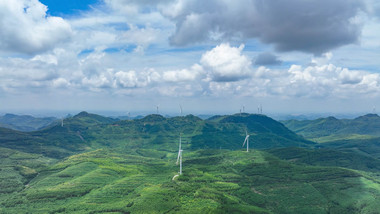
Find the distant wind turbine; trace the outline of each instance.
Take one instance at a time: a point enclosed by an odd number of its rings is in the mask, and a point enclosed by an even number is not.
[[[245,130],[246,132],[246,137],[242,146],[244,147],[245,144],[247,144],[247,152],[249,152],[249,139],[250,135],[248,135],[247,130]]]
[[[183,111],[182,106],[183,105],[179,104],[180,110],[180,116],[184,115],[183,114]]]
[[[159,114],[159,105],[156,106],[157,114]]]
[[[64,127],[64,118],[62,116],[61,123],[61,127]]]

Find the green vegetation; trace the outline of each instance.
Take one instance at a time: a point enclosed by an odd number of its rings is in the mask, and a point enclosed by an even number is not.
[[[326,142],[334,140],[352,138],[358,139],[369,138],[369,136],[373,136],[380,137],[380,117],[376,114],[368,114],[351,120],[345,119],[339,120],[333,117],[322,118],[315,120],[309,120],[299,121],[295,120],[281,121],[286,127],[298,134],[300,134],[308,139],[313,140],[317,142]]]
[[[9,195],[8,199],[2,201],[3,210],[12,213],[21,213],[26,210],[33,213],[61,213],[65,212],[74,213],[90,213],[105,212],[128,213],[174,213],[178,212],[193,213],[273,213],[298,213],[302,212],[315,213],[351,213],[364,212],[373,213],[380,208],[377,200],[380,195],[380,181],[363,175],[361,173],[341,168],[300,165],[281,160],[265,152],[256,151],[248,153],[241,151],[211,150],[201,150],[185,153],[184,174],[172,182],[172,178],[176,173],[175,158],[162,159],[115,153],[115,151],[104,149],[72,156],[41,171],[25,188],[15,191]]]
[[[316,147],[321,148],[326,148],[352,154],[352,158],[358,155],[379,159],[380,157],[380,117],[375,114],[367,114],[369,115],[362,116],[352,120],[345,119],[339,120],[335,118],[331,117],[314,120],[296,121],[297,120],[283,121],[283,122],[288,128],[305,137],[316,142],[321,143]],[[365,160],[365,157],[361,158]]]
[[[40,118],[36,118],[31,116],[24,115],[20,116],[11,114],[7,114],[3,116],[0,116],[0,127],[7,128],[20,131],[34,131],[42,129],[46,127],[55,122],[56,122],[57,118],[51,117]]]
[[[328,142],[321,145],[322,148],[330,148],[341,151],[358,153],[364,155],[379,159],[380,159],[380,138],[372,138],[368,139],[345,139]]]
[[[378,172],[380,171],[380,160],[372,157],[368,155],[364,155],[358,152],[351,150],[342,151],[336,150],[323,148],[314,150],[310,150],[301,148],[285,148],[281,149],[275,149],[269,150],[267,151],[275,155],[280,158],[288,160],[295,163],[301,163],[310,165],[323,166],[331,166],[342,167],[365,171]]]
[[[25,133],[0,128],[0,213],[376,213],[380,208],[380,174],[379,145],[374,138],[368,138],[365,145],[357,139],[320,144],[321,148],[314,149],[316,144],[293,133],[283,125],[263,115],[251,115],[247,114],[215,117],[205,120],[193,116],[166,118],[159,115],[150,115],[142,119],[119,121],[83,112],[73,117],[65,119],[63,128],[60,124],[37,132]],[[183,174],[174,178],[179,169],[175,163],[177,156],[179,133],[182,133],[183,145]],[[251,151],[247,153],[241,146],[245,137],[245,128],[251,136]]]

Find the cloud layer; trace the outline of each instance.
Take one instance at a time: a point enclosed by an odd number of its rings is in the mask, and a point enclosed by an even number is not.
[[[73,64],[70,57],[55,56],[48,54],[35,56],[31,61],[24,59],[0,60],[0,87],[8,93],[28,91],[32,88],[39,90],[58,90],[62,89],[79,90],[98,93],[103,92],[116,94],[120,93],[147,97],[156,95],[172,97],[181,96],[198,96],[202,95],[219,96],[236,96],[298,98],[302,97],[309,98],[316,98],[331,97],[346,98],[355,95],[372,97],[380,93],[380,75],[358,70],[351,70],[327,63],[332,58],[331,54],[327,54],[320,58],[312,59],[308,67],[294,64],[285,69],[273,69],[263,66],[254,69],[248,56],[244,54],[244,44],[237,47],[232,46],[227,43],[223,43],[203,53],[199,61],[187,68],[181,68],[177,70],[158,70],[152,67],[138,70],[130,69],[118,69],[107,63],[112,57],[107,55],[104,51],[92,53]],[[60,65],[66,65],[66,69],[60,69]]]
[[[334,1],[326,0],[312,0],[308,1],[298,0],[283,0],[269,1],[255,0],[221,1],[213,0],[205,2],[200,0],[191,1],[179,0],[173,3],[167,8],[163,9],[163,13],[176,22],[176,31],[170,39],[171,44],[180,46],[213,40],[240,40],[251,38],[257,38],[265,43],[272,44],[280,51],[301,51],[313,53],[318,55],[332,49],[340,46],[357,42],[360,35],[361,27],[359,23],[355,22],[355,17],[358,15],[359,11],[364,9],[364,5],[356,0],[338,0]]]
[[[5,103],[13,98],[43,100],[46,96],[57,97],[61,95],[72,96],[90,103],[105,103],[97,96],[111,100],[115,97],[136,100],[168,99],[174,101],[184,98],[194,101],[201,99],[207,100],[220,99],[222,103],[234,99],[248,100],[267,99],[276,100],[281,99],[348,100],[352,97],[370,99],[380,97],[379,57],[380,49],[378,6],[374,0],[332,0],[276,0],[272,1],[256,0],[240,0],[236,1],[218,0],[201,1],[173,0],[148,1],[126,0],[104,0],[84,11],[62,17],[49,16],[48,8],[37,0],[0,0],[0,102]]]

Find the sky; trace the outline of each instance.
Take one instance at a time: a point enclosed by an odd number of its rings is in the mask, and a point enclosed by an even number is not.
[[[284,113],[299,114],[329,112],[334,113],[375,112],[380,103],[380,2],[376,0],[234,0],[73,0],[58,1],[52,0],[0,0],[0,113],[11,112],[59,111],[64,112],[82,111],[147,112],[155,113],[157,105],[161,114],[179,114],[179,104],[185,113],[235,113],[244,108],[246,112],[256,113],[259,105],[263,106],[263,113]]]

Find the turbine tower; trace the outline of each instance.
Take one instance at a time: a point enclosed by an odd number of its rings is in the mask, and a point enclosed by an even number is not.
[[[157,114],[159,114],[159,105],[157,105],[156,108]]]
[[[242,146],[244,147],[245,144],[247,144],[247,152],[249,152],[249,139],[250,135],[248,135],[247,130],[245,130],[246,132],[246,137]]]
[[[61,123],[61,127],[64,127],[64,118],[62,116]]]
[[[180,165],[180,169],[179,173],[181,176],[182,172],[182,153],[183,151],[181,147],[181,135],[180,133],[179,146],[179,150],[177,158],[177,160],[176,164],[178,165],[178,164]]]
[[[184,115],[183,114],[183,111],[182,106],[183,105],[179,104],[180,110],[180,116]]]

